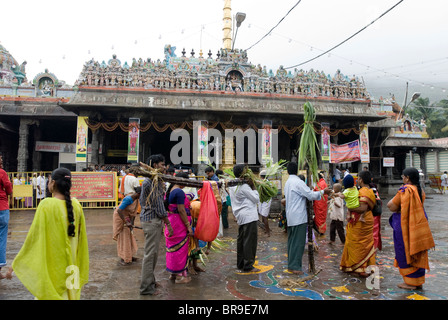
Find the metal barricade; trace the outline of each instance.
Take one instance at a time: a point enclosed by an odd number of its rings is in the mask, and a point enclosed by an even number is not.
[[[9,178],[13,186],[13,193],[10,197],[10,210],[35,210],[41,200],[47,196],[46,194],[48,177],[51,172],[42,171],[40,172],[7,172]],[[38,182],[41,185],[38,187]]]
[[[10,210],[35,210],[42,199],[52,196],[48,189],[48,179],[51,174],[49,171],[41,171],[37,172],[7,172],[9,178],[13,185],[13,193],[10,197]],[[88,195],[84,198],[75,197],[79,200],[83,208],[96,209],[114,208],[119,204],[118,193],[122,176],[117,176],[115,172],[71,172],[75,178],[79,178],[79,176],[91,176],[114,175],[112,189],[108,192],[113,194],[113,199],[106,199],[106,200],[95,198],[89,200]],[[72,185],[72,195],[76,194],[75,189],[79,189],[81,187]],[[207,180],[205,176],[196,176],[195,178],[201,181]],[[145,177],[137,177],[141,185]]]
[[[118,187],[116,183],[118,180],[115,172],[72,172],[72,190],[71,188],[72,197],[76,197],[84,208],[94,209],[113,208],[117,206],[118,200]],[[7,172],[9,178],[13,185],[13,193],[10,197],[10,211],[19,210],[35,210],[41,201],[47,197],[53,196],[48,189],[48,179],[52,172],[43,171],[38,172]],[[82,180],[81,177],[103,177],[101,176],[110,176],[108,181],[112,181],[106,187],[110,197],[104,199],[96,197],[90,198],[90,192],[83,196],[79,196],[79,188],[83,191],[88,189],[88,182]],[[96,181],[93,179],[89,182],[93,185],[100,184],[104,181]]]

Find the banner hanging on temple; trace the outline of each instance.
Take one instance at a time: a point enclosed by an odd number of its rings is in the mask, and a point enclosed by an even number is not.
[[[361,162],[364,163],[370,163],[369,144],[368,127],[366,124],[362,124],[361,126],[360,124],[360,152]]]
[[[328,123],[321,123],[321,143],[322,157],[322,161],[326,162],[330,161],[330,133],[329,135],[330,129],[330,124]]]
[[[208,158],[208,122],[206,121],[198,121],[197,131],[198,135],[197,134],[198,140],[198,162],[204,162],[208,163],[209,159]]]
[[[77,128],[76,149],[76,162],[86,162],[87,160],[87,151],[88,131],[88,127],[86,121],[87,117],[78,116],[77,119]]]
[[[359,139],[354,141],[340,145],[334,144],[330,144],[330,163],[348,163],[358,161],[360,160],[360,156]]]
[[[131,163],[138,163],[139,143],[140,123],[140,119],[138,118],[129,118],[129,123],[128,144],[128,148],[127,161]]]

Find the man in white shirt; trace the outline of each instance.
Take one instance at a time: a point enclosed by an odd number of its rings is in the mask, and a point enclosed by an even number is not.
[[[268,218],[269,216],[272,199],[268,200],[270,201],[264,202],[259,202],[258,205],[258,211],[261,217],[264,226],[265,232],[268,237],[270,237],[270,231]],[[262,170],[260,173],[260,178],[265,180],[266,176],[266,170]]]
[[[43,172],[41,172],[36,181],[37,183],[37,194],[36,196],[37,200],[37,204],[35,205],[38,205],[40,201],[44,198],[45,198],[46,182],[45,177]]]
[[[15,197],[14,200],[15,200],[14,205],[15,208],[21,208],[22,206],[22,197]],[[13,180],[13,185],[21,185],[23,184],[21,180],[21,174],[18,174]]]
[[[306,184],[306,183],[297,176],[298,166],[296,162],[290,162],[287,167],[289,177],[285,185],[286,214],[288,241],[287,247],[288,259],[288,270],[294,274],[303,274],[302,267],[302,257],[304,252],[307,232],[307,226],[308,220],[306,200],[320,200],[323,194],[329,194],[333,191],[328,188],[318,191],[312,191]]]
[[[136,176],[136,172],[137,166],[131,166],[129,170],[129,174],[127,174],[124,178],[124,196],[133,195],[131,194],[135,193],[135,188],[139,187],[140,186],[140,182]]]
[[[445,194],[445,191],[448,186],[448,176],[447,171],[444,171],[444,173],[441,177],[441,184],[442,190],[442,194]]]
[[[335,183],[340,183],[342,181],[341,176],[341,171],[339,170],[339,166],[336,166],[335,171],[334,169],[334,173]]]
[[[260,270],[254,267],[257,246],[258,226],[258,216],[257,205],[259,201],[259,195],[251,181],[251,185],[244,184],[228,188],[230,198],[232,205],[232,211],[237,221],[238,226],[237,249],[237,268],[244,272],[259,272]],[[245,170],[245,164],[238,164],[234,166],[233,170],[235,177],[239,178]]]

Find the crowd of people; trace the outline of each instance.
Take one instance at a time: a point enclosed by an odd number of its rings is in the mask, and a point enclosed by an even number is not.
[[[376,252],[382,249],[381,236],[381,223],[382,203],[371,175],[366,166],[357,176],[357,187],[354,178],[346,169],[341,172],[337,167],[334,173],[332,190],[328,187],[321,172],[315,189],[311,190],[305,183],[305,178],[297,176],[297,163],[289,163],[288,168],[289,177],[285,187],[286,220],[282,222],[287,225],[288,241],[288,267],[290,272],[297,274],[302,274],[302,258],[305,246],[307,221],[306,200],[313,201],[314,213],[314,230],[321,236],[325,234],[327,217],[329,213],[330,222],[330,236],[329,245],[335,243],[337,233],[341,242],[344,246],[340,263],[340,270],[347,273],[357,274],[361,277],[368,277],[370,273],[370,267],[376,264]],[[435,247],[424,206],[425,194],[421,186],[419,170],[413,168],[406,168],[402,173],[403,185],[386,205],[392,213],[389,223],[393,230],[395,257],[394,266],[398,268],[403,278],[404,282],[398,285],[400,288],[412,290],[421,288],[425,281],[425,271],[429,270],[428,255],[428,250]]]
[[[270,236],[269,221],[269,203],[261,206],[260,197],[253,182],[249,181],[239,186],[218,187],[222,172],[217,172],[211,167],[205,170],[207,178],[203,183],[203,187],[195,192],[179,181],[167,185],[163,180],[146,178],[140,186],[135,176],[135,167],[131,166],[121,180],[122,201],[113,214],[113,238],[116,242],[120,265],[126,266],[136,262],[137,245],[133,232],[133,228],[141,228],[144,236],[140,291],[140,295],[155,295],[159,293],[155,272],[158,259],[159,247],[163,236],[166,246],[166,268],[175,284],[188,284],[191,280],[190,275],[204,271],[197,264],[198,254],[206,244],[201,244],[195,236],[199,226],[198,222],[205,213],[201,209],[213,197],[211,218],[219,216],[219,235],[223,228],[228,228],[227,213],[230,206],[238,228],[236,250],[236,268],[243,273],[251,273],[260,271],[255,265],[258,240],[258,228],[260,214],[266,234]],[[2,166],[2,158],[0,154],[0,279],[11,279],[14,274],[37,299],[79,299],[82,287],[88,282],[89,260],[85,218],[82,207],[78,201],[70,196],[71,182],[71,171],[64,168],[55,169],[48,178],[48,188],[53,195],[40,201],[25,242],[6,273],[1,273],[1,268],[6,267],[6,244],[9,216],[8,195],[12,194],[12,184]],[[330,245],[336,241],[336,232],[344,246],[340,263],[340,271],[365,277],[369,275],[369,266],[375,265],[375,254],[381,247],[379,197],[368,170],[359,171],[356,187],[350,172],[337,178],[331,187],[327,185],[322,171],[314,190],[307,185],[305,177],[298,175],[298,164],[291,161],[286,168],[289,175],[285,185],[283,202],[285,214],[283,221],[287,235],[288,272],[295,275],[303,275],[302,259],[307,239],[307,228],[308,224],[307,201],[313,201],[314,217],[313,228],[321,238],[326,232],[327,213],[330,219]],[[402,172],[403,185],[387,206],[393,213],[389,221],[393,231],[395,254],[395,266],[399,268],[404,281],[399,287],[407,289],[421,288],[425,281],[425,271],[429,269],[428,250],[435,246],[424,207],[425,194],[420,185],[418,169],[408,168]],[[157,154],[148,157],[146,167],[167,174],[164,155]],[[235,178],[242,177],[247,165],[238,164],[233,167]],[[179,178],[193,179],[195,175],[182,172],[175,175]],[[141,227],[134,223],[138,216]]]

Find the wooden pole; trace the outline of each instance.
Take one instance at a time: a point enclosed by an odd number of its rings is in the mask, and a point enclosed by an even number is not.
[[[186,178],[177,177],[169,175],[158,173],[154,173],[140,168],[137,172],[137,174],[146,177],[153,179],[156,175],[164,182],[179,184],[184,186],[198,188],[202,188],[203,184],[203,181]],[[226,186],[234,186],[246,183],[248,182],[246,180],[238,179],[230,180],[225,181]],[[222,185],[222,181],[216,182],[220,188]]]
[[[308,249],[309,267],[309,271],[311,274],[315,274],[314,250],[313,239],[313,225],[314,221],[313,217],[314,213],[313,208],[313,201],[307,200],[306,202],[307,206],[308,226]],[[305,167],[307,172],[307,183],[311,190],[312,188],[312,183],[311,185],[312,178],[311,171],[308,166],[307,162]]]

